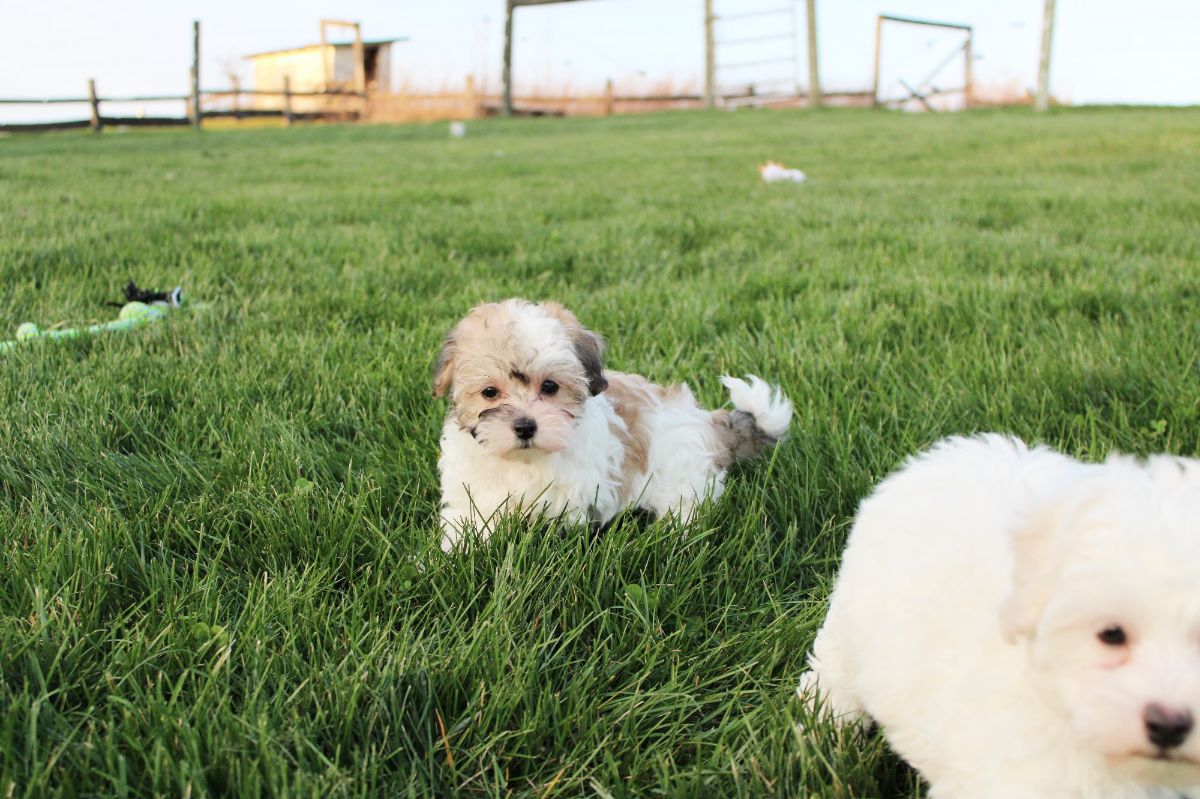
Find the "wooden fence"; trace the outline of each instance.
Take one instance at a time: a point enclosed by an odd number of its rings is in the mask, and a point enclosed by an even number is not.
[[[201,126],[203,119],[231,118],[242,119],[268,117],[281,118],[289,125],[298,120],[329,119],[362,119],[367,107],[366,94],[348,91],[293,92],[286,77],[281,91],[239,89],[201,91],[191,95],[160,95],[121,97],[101,97],[97,94],[95,80],[88,80],[87,97],[49,98],[0,98],[0,105],[23,105],[40,106],[74,104],[89,106],[90,118],[65,121],[0,124],[0,132],[29,132],[89,128],[98,132],[107,126]],[[160,102],[183,102],[187,104],[187,115],[181,117],[159,116],[105,116],[102,111],[103,103],[156,103]],[[298,98],[320,98],[321,110],[293,110],[293,101]],[[243,97],[251,98],[270,97],[281,98],[278,107],[264,108],[257,101],[245,106],[241,101]],[[204,109],[204,97],[211,101],[225,101],[217,103],[229,107]]]
[[[288,125],[301,120],[396,122],[467,119],[499,114],[503,105],[501,96],[478,93],[469,77],[461,91],[424,93],[418,92],[291,91],[286,77],[282,90],[227,89],[202,91],[197,94],[124,97],[99,97],[94,81],[89,81],[87,97],[40,99],[0,99],[0,105],[28,105],[81,104],[89,106],[90,118],[56,122],[0,124],[0,131],[41,131],[88,128],[98,132],[107,126],[200,126],[204,119],[233,119],[278,118]],[[661,110],[703,108],[705,98],[698,94],[646,95],[617,95],[610,81],[601,95],[530,95],[514,98],[514,113],[523,116],[602,116]],[[104,116],[101,104],[179,102],[187,103],[187,116]],[[765,97],[751,93],[723,99],[730,108],[753,104],[790,108],[806,107],[808,100],[802,96]],[[870,92],[844,92],[823,95],[826,105],[870,105]]]
[[[513,98],[513,111],[516,116],[602,116],[665,110],[697,109],[704,107],[704,95],[683,93],[640,95],[616,94],[610,81],[601,94],[529,94]],[[367,98],[366,120],[379,122],[397,122],[466,119],[501,114],[502,96],[477,93],[469,77],[462,90],[430,93],[417,92],[371,93]],[[797,95],[762,96],[748,89],[744,94],[722,98],[723,104],[730,108],[753,105],[792,108],[808,107],[808,97]],[[825,104],[835,106],[870,106],[870,91],[828,93],[823,96]]]

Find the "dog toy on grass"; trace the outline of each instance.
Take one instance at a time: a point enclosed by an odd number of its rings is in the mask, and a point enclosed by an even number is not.
[[[184,302],[182,288],[177,286],[169,291],[162,292],[139,288],[132,279],[124,288],[124,303],[110,302],[104,304],[120,308],[118,319],[110,322],[91,325],[80,328],[65,328],[42,331],[35,323],[25,322],[18,326],[14,340],[0,342],[0,353],[5,353],[22,343],[39,339],[70,339],[113,331],[131,330],[159,320],[165,316],[167,309],[180,308]]]
[[[66,339],[112,331],[130,330],[158,320],[165,316],[166,312],[160,308],[140,302],[130,302],[123,306],[116,320],[80,328],[66,328],[54,330],[42,330],[33,323],[29,322],[22,323],[16,330],[16,342],[3,342],[10,345],[39,338],[58,339]]]

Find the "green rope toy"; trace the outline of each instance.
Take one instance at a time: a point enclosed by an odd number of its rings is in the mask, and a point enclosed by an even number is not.
[[[42,330],[32,322],[24,322],[16,329],[15,340],[0,341],[0,354],[10,351],[20,345],[41,339],[54,340],[71,339],[104,333],[137,329],[166,317],[166,308],[182,305],[182,291],[178,287],[170,292],[147,292],[140,289],[131,281],[125,290],[126,299],[131,300],[122,305],[117,320],[78,328],[69,328]],[[150,304],[140,300],[151,300]]]

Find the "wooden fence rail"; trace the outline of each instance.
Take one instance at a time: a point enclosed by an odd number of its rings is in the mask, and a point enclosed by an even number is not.
[[[240,88],[199,91],[202,99],[231,99],[235,108],[203,110],[202,102],[197,121],[193,95],[154,95],[119,97],[101,97],[96,93],[94,80],[89,80],[87,97],[30,98],[0,98],[0,105],[26,105],[37,106],[73,104],[90,106],[90,118],[74,120],[34,123],[14,123],[0,124],[0,132],[31,132],[88,128],[98,132],[106,126],[185,126],[191,124],[199,125],[199,121],[206,118],[246,118],[279,117],[287,121],[320,119],[331,114],[346,117],[348,111],[328,112],[314,111],[292,112],[292,98],[358,98],[360,105],[366,101],[365,93],[341,90],[321,91],[291,91],[287,81],[281,90],[247,89]],[[135,103],[140,102],[180,102],[188,104],[188,115],[181,117],[151,116],[122,117],[102,115],[100,108],[102,103]],[[282,99],[281,108],[241,108],[238,101],[243,97],[278,97]],[[363,113],[359,110],[350,115]]]
[[[345,119],[395,122],[468,119],[500,113],[502,98],[477,91],[469,77],[461,91],[427,93],[403,92],[307,91],[292,91],[286,78],[281,89],[214,89],[201,92],[201,119],[233,119],[282,118],[287,125],[300,120]],[[95,94],[94,82],[89,82],[89,96],[76,98],[0,98],[0,106],[19,104],[42,106],[50,104],[89,105],[92,118],[62,122],[0,124],[0,131],[37,131],[88,128],[98,131],[107,126],[181,126],[198,123],[193,117],[195,103],[192,95],[154,95],[127,97],[101,97]],[[561,96],[532,94],[514,100],[514,111],[520,115],[541,116],[608,115],[669,109],[698,108],[704,104],[703,94],[665,93],[650,95],[617,94],[609,81],[601,94]],[[102,103],[175,102],[187,104],[187,115],[179,117],[105,117],[101,112]],[[758,106],[765,100],[784,108],[803,108],[808,102],[798,95],[762,96],[747,87],[745,95],[725,96],[723,102],[732,109],[751,99]],[[835,92],[822,95],[825,105],[870,105],[871,92]],[[279,103],[264,108],[260,98],[279,98]]]

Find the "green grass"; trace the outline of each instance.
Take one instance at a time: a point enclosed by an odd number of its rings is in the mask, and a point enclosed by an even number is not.
[[[797,684],[857,501],[907,454],[949,433],[1005,430],[1094,459],[1114,450],[1197,453],[1200,434],[1200,237],[1200,111],[1092,110],[1038,117],[1022,112],[913,116],[866,112],[705,114],[477,123],[458,141],[440,125],[15,137],[0,139],[0,326],[107,320],[127,278],[162,288],[183,280],[196,305],[147,330],[0,354],[0,796],[879,796],[916,797],[919,781],[873,735],[817,729],[812,741],[797,737]],[[444,407],[430,399],[430,367],[443,332],[475,302],[512,295],[560,299],[611,340],[610,366],[664,381],[687,379],[706,404],[723,402],[716,375],[752,371],[783,383],[798,406],[794,435],[768,460],[735,468],[726,498],[686,530],[628,520],[606,533],[515,524],[484,549],[448,559],[437,552],[435,451]],[[761,184],[754,166],[770,157],[810,172],[806,186]]]

